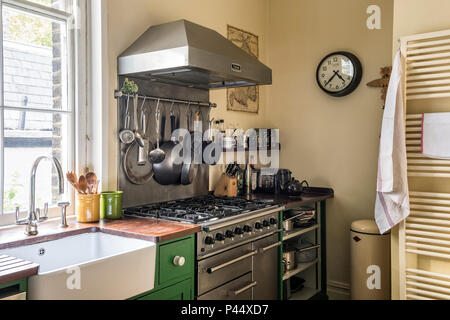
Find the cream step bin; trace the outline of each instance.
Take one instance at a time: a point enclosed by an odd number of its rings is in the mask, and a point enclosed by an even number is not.
[[[379,230],[374,220],[360,220],[354,222],[351,227],[351,237],[350,241],[351,245],[351,300],[390,300],[391,296],[391,265],[390,258],[391,254],[390,247],[390,234],[380,235]]]

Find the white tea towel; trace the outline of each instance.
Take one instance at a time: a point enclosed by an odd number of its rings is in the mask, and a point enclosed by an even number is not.
[[[375,209],[375,219],[381,234],[383,234],[408,217],[410,213],[408,184],[407,177],[407,159],[405,129],[404,109],[401,80],[402,78],[402,59],[401,54],[399,51],[395,58],[391,77],[388,89],[384,114],[383,119],[378,168],[377,195]]]
[[[422,124],[422,154],[427,157],[441,159],[450,159],[450,113],[434,113],[430,114],[424,114]]]

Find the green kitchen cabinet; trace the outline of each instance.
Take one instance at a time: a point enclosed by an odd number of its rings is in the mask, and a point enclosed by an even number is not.
[[[195,235],[188,236],[160,243],[157,244],[155,280],[155,285],[153,290],[134,297],[133,300],[194,300],[195,258]],[[177,263],[176,258],[183,258],[184,263]]]
[[[27,279],[25,278],[23,279],[18,280],[8,283],[4,284],[0,284],[0,300],[22,300],[26,298],[27,288]]]
[[[195,260],[194,256],[195,246],[194,242],[189,239],[184,239],[178,241],[172,242],[168,244],[164,244],[159,247],[159,284],[163,285],[165,283],[178,279],[193,276]],[[180,266],[175,264],[173,260],[177,257],[182,257],[184,260],[184,265]]]
[[[168,287],[147,295],[141,297],[136,300],[193,300],[193,295],[192,284],[190,279],[189,279],[182,282]]]

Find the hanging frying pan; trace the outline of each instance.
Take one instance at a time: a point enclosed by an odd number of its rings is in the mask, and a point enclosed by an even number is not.
[[[190,106],[188,106],[186,116],[188,135],[190,135],[190,139],[183,139],[183,143],[185,143],[183,150],[191,153],[191,159],[183,162],[181,174],[181,183],[184,185],[191,185],[194,180],[197,174],[198,170],[198,165],[193,163],[194,161],[193,153],[194,147],[194,133],[190,131],[191,119],[191,113]]]
[[[180,184],[181,173],[182,169],[182,164],[177,164],[176,158],[180,156],[174,152],[174,149],[177,144],[177,140],[171,138],[164,143],[161,147],[166,156],[163,162],[153,164],[154,178],[159,184],[164,185],[171,185]],[[170,120],[171,124],[171,133],[178,129],[177,125],[179,122],[176,116],[172,109]]]

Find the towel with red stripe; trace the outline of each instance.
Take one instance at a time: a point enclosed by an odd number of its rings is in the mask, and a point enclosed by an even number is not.
[[[408,181],[407,174],[407,158],[405,126],[403,98],[401,81],[403,74],[400,51],[396,56],[389,85],[383,119],[378,167],[378,177],[377,192],[375,208],[375,219],[381,234],[383,234],[408,217],[410,213]]]

